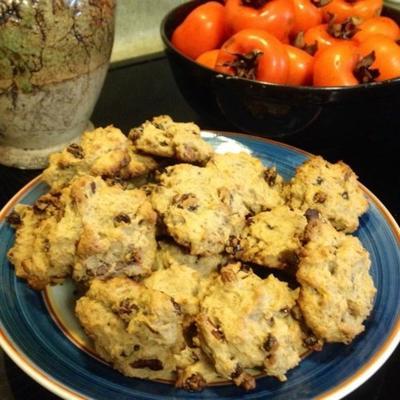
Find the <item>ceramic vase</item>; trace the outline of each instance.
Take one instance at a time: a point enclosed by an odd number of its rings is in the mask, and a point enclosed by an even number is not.
[[[79,139],[80,134],[89,126],[89,120],[103,84],[107,71],[114,38],[114,15],[116,0],[0,0],[0,164],[22,168],[42,168],[46,166],[48,155]]]

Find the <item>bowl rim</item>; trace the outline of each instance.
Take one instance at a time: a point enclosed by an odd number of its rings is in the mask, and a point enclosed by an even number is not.
[[[288,90],[295,92],[322,93],[327,92],[332,93],[365,92],[365,90],[373,90],[375,89],[382,90],[387,87],[400,86],[400,77],[386,80],[378,82],[362,83],[356,85],[346,86],[306,86],[282,84],[253,80],[246,78],[239,77],[216,71],[203,65],[198,63],[173,46],[172,42],[168,36],[166,29],[167,24],[172,23],[172,18],[176,12],[182,9],[188,8],[188,12],[192,11],[196,7],[211,0],[191,0],[180,4],[169,11],[162,19],[160,27],[160,34],[163,42],[167,49],[172,52],[181,57],[186,61],[197,66],[201,69],[215,73],[217,79],[233,80],[245,82],[261,87],[270,87]],[[400,9],[397,9],[385,3],[382,10],[389,10],[393,13],[398,14],[400,20]]]

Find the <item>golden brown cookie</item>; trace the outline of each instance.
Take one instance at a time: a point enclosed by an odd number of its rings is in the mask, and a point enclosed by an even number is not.
[[[182,123],[174,122],[169,116],[161,115],[143,123],[140,127],[134,128],[130,131],[129,136],[137,149],[143,153],[158,156],[172,158],[182,162],[198,164],[205,164],[213,153],[212,147],[200,137],[200,128],[193,123]]]
[[[199,273],[193,269],[186,266],[174,263],[167,269],[161,269],[152,273],[152,275],[144,280],[143,284],[147,287],[164,293],[171,297],[180,308],[184,314],[191,315],[196,315],[199,310],[199,294],[201,282],[201,277]]]
[[[9,260],[14,265],[17,276],[26,280],[31,287],[37,290],[41,290],[48,284],[54,284],[60,282],[71,273],[71,265],[55,265],[51,263],[49,256],[52,235],[57,224],[63,213],[64,207],[61,200],[61,193],[49,193],[40,197],[32,206],[24,205],[17,205],[9,218],[16,231],[15,243],[8,253]]]
[[[238,213],[235,200],[236,194],[231,192],[226,181],[210,169],[186,164],[178,164],[167,168],[158,178],[158,184],[151,193],[151,200],[154,208],[158,213],[169,234],[178,243],[186,248],[193,255],[210,255],[222,253],[230,237],[244,226],[245,221],[244,216],[245,212]]]
[[[319,218],[313,218],[308,224],[305,238],[308,242],[302,251],[297,273],[297,279],[301,286],[299,301],[300,306],[307,324],[318,337],[330,342],[338,342],[349,343],[360,333],[364,330],[364,322],[372,310],[374,297],[376,292],[372,278],[369,272],[371,263],[368,252],[364,249],[358,238],[336,231],[330,223]]]
[[[80,144],[73,143],[61,152],[52,154],[49,161],[49,167],[43,171],[43,179],[52,189],[59,189],[68,185],[74,177],[86,175],[99,176],[110,179],[123,180],[130,180],[137,177],[145,175],[157,168],[158,164],[154,159],[148,156],[138,154],[135,149],[125,135],[118,129],[112,126],[108,126],[104,128],[98,128],[94,130],[83,134]]]
[[[166,241],[159,240],[156,256],[156,262],[155,266],[157,270],[170,268],[173,264],[178,264],[186,266],[198,272],[203,277],[208,277],[213,272],[217,271],[218,268],[228,263],[228,257],[224,253],[207,256],[200,256],[192,255],[183,247],[176,244],[171,241],[166,242]]]
[[[94,277],[106,278],[118,275],[135,276],[145,276],[150,274],[152,270],[156,252],[155,229],[156,215],[144,192],[140,189],[124,190],[118,186],[109,186],[100,178],[87,176],[76,179],[71,186],[71,202],[75,205],[76,215],[81,221],[82,226],[76,249],[76,258],[73,273],[73,279],[80,281],[86,281]]]
[[[154,379],[174,379],[175,375],[176,365],[174,354],[178,354],[185,346],[182,330],[183,315],[176,306],[172,298],[161,292],[150,289],[125,277],[117,277],[106,281],[94,280],[85,296],[79,299],[76,306],[76,314],[86,333],[93,339],[96,352],[105,360],[111,363],[113,367],[127,376]]]
[[[237,246],[232,248],[235,258],[247,262],[251,262],[263,266],[280,269],[297,264],[297,255],[302,245],[301,240],[307,221],[302,212],[298,210],[292,210],[285,206],[279,206],[269,211],[265,211],[247,219],[247,225],[242,232],[238,240]]]
[[[305,211],[308,209],[316,209],[326,218],[331,222],[336,229],[342,231],[350,233],[355,231],[359,224],[359,218],[368,208],[368,203],[358,182],[356,174],[352,171],[350,167],[341,161],[335,164],[330,163],[319,156],[314,156],[297,168],[296,174],[290,183],[289,189],[287,194],[289,206]]]
[[[258,213],[275,207],[283,204],[284,202],[282,195],[283,180],[274,167],[265,167],[260,160],[244,152],[236,153],[215,154],[207,164],[207,168],[215,170],[216,174],[222,176],[229,184],[230,192],[238,195],[244,205],[250,213]]]
[[[298,294],[298,290],[290,290],[286,283],[280,281],[271,275],[264,280],[255,275],[251,270],[243,270],[240,264],[231,264],[221,269],[220,273],[207,288],[205,296],[201,303],[201,310],[196,320],[199,331],[201,347],[213,362],[217,372],[222,376],[235,382],[238,386],[242,386],[246,389],[251,389],[255,387],[255,380],[246,370],[255,368],[281,380],[286,380],[286,372],[300,363],[300,357],[306,350],[304,343],[305,336],[299,324],[291,315],[291,310],[295,307]]]

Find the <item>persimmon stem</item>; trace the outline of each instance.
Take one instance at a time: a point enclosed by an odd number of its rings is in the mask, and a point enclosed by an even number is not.
[[[324,7],[325,6],[331,2],[333,0],[311,0],[311,3],[318,8]]]
[[[356,17],[350,17],[341,23],[335,23],[333,18],[328,24],[327,32],[333,37],[339,39],[343,39],[348,40],[352,38],[359,30],[358,26],[361,22],[360,18]]]
[[[241,4],[244,6],[251,7],[257,9],[259,9],[263,7],[269,0],[241,0]]]
[[[263,52],[257,49],[255,49],[245,54],[237,53],[231,53],[232,56],[234,56],[234,60],[229,62],[224,63],[223,66],[232,68],[234,75],[238,77],[254,80],[256,79],[256,72],[258,64],[259,57],[263,55]]]
[[[304,32],[299,32],[295,37],[293,43],[294,46],[306,52],[312,56],[314,56],[318,49],[318,42],[315,40],[313,44],[306,44],[304,38]]]
[[[355,68],[353,72],[354,75],[360,83],[366,83],[375,82],[377,77],[379,77],[380,73],[379,69],[375,68],[370,68],[374,62],[376,58],[374,50],[371,53],[364,57],[360,59]]]

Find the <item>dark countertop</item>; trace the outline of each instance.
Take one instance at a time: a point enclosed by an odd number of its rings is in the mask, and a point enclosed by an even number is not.
[[[353,121],[353,124],[338,126],[333,115],[322,120],[319,124],[310,126],[307,132],[281,140],[306,150],[318,154],[332,161],[341,159],[350,164],[359,176],[361,181],[385,204],[396,220],[400,221],[400,180],[396,160],[400,153],[399,131],[392,122],[399,117],[394,115],[384,119],[379,126],[362,126],[362,121]],[[210,117],[197,115],[187,104],[178,91],[165,58],[161,57],[116,68],[110,71],[91,121],[97,126],[113,124],[126,132],[132,127],[140,124],[146,119],[159,114],[170,114],[175,120],[194,121],[205,129],[236,130],[224,121],[213,121]],[[25,374],[0,350],[0,400],[7,400],[54,400],[59,398],[44,389]],[[400,360],[400,348],[398,348],[380,370],[367,382],[346,398],[350,400],[367,399],[381,400],[397,398],[396,394],[400,393],[400,382],[398,375]],[[1,207],[24,185],[41,171],[24,171],[0,166],[0,203]],[[356,129],[358,122],[362,128]]]

